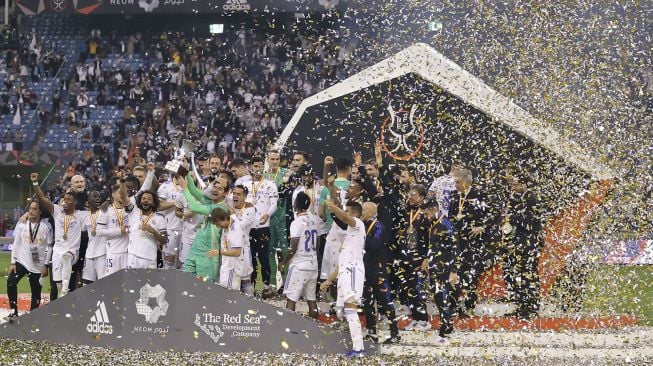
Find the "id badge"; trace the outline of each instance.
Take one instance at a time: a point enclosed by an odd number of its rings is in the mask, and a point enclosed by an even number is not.
[[[39,264],[40,262],[40,255],[38,249],[39,248],[35,245],[32,245],[30,248],[31,256],[32,258],[32,262],[35,264]]]

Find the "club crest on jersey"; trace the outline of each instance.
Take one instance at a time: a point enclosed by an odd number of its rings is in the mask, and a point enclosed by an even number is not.
[[[425,128],[420,118],[416,117],[417,105],[413,104],[409,110],[403,109],[396,110],[389,104],[387,108],[389,114],[384,120],[381,127],[381,141],[383,149],[394,159],[405,161],[409,160],[416,156],[421,150],[424,142]]]

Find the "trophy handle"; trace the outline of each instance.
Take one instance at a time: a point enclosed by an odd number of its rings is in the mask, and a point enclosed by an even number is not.
[[[206,188],[206,184],[203,180],[197,169],[195,161],[195,154],[193,153],[192,152],[190,157],[192,170],[199,185],[202,190]]]

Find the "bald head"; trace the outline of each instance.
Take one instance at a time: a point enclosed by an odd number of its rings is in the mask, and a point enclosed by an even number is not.
[[[71,182],[72,190],[75,192],[83,192],[85,189],[85,180],[83,176],[79,175],[76,175],[71,178]]]
[[[377,214],[377,206],[375,203],[371,202],[364,202],[362,206],[362,218],[365,222],[366,221],[376,216]]]

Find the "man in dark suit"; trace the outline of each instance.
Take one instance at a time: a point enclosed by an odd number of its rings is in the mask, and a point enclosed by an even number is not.
[[[455,298],[465,298],[458,310],[460,316],[470,316],[476,304],[478,297],[476,293],[478,279],[488,268],[490,260],[490,252],[487,246],[490,232],[491,216],[490,211],[485,197],[473,184],[472,172],[468,169],[463,169],[455,173],[456,192],[452,196],[450,204],[448,218],[453,221],[456,237],[461,253],[461,267],[459,272],[460,280],[455,292]]]
[[[539,261],[540,252],[543,242],[541,234],[542,228],[541,215],[538,211],[538,201],[535,193],[529,190],[530,178],[525,172],[516,172],[510,179],[510,196],[501,229],[506,245],[507,253],[504,263],[505,280],[513,301],[517,302],[517,310],[511,314],[527,319],[536,315],[539,308],[539,279],[537,269]]]

